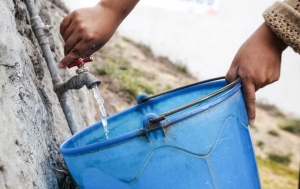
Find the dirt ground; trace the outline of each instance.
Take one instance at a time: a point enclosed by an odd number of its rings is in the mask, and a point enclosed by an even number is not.
[[[97,52],[93,55],[94,61],[92,66],[89,66],[91,73],[97,75],[97,68],[105,62],[103,52],[108,52],[111,54],[119,54],[124,59],[130,61],[132,68],[142,69],[143,73],[151,75],[152,80],[148,80],[147,83],[159,88],[159,86],[169,86],[170,88],[174,88],[182,86],[188,84],[193,83],[198,80],[187,73],[178,71],[177,67],[175,66],[165,58],[161,57],[156,58],[148,52],[148,55],[146,51],[150,49],[143,49],[140,47],[138,47],[129,41],[116,34],[105,46],[102,51]],[[118,89],[118,88],[113,81],[110,76],[101,75],[100,78],[102,83],[99,87],[100,92],[105,101],[105,108],[109,115],[116,113],[136,104],[136,100],[134,97],[123,91]],[[163,90],[159,90],[160,92]]]

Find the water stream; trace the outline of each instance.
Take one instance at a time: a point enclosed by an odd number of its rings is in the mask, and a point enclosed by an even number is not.
[[[97,85],[95,85],[92,87],[93,93],[94,91],[94,96],[96,99],[98,103],[101,114],[101,120],[105,133],[106,139],[108,139],[108,132],[109,132],[107,119],[107,115],[106,111],[104,107],[104,101],[99,92]]]

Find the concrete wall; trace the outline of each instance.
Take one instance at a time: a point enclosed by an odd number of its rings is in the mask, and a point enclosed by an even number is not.
[[[58,153],[58,146],[71,135],[61,108],[55,93],[54,94],[51,78],[47,66],[35,37],[31,29],[29,17],[25,4],[19,0],[0,0],[0,7],[0,93],[0,188],[59,188],[59,186],[71,184],[67,180],[68,175],[61,154]],[[48,1],[37,1],[40,10],[40,14],[45,23],[53,25],[52,36],[50,36],[50,43],[53,54],[57,62],[62,58],[63,52],[63,44],[58,31],[59,24],[65,13],[55,5]],[[95,109],[93,97],[91,95],[87,96],[87,90],[83,89],[79,91],[73,91],[69,93],[74,114],[81,129],[95,122]],[[75,74],[74,70],[61,70],[62,79],[66,79]]]

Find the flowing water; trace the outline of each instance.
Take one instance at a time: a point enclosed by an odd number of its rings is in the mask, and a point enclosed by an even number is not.
[[[106,139],[108,139],[108,132],[109,132],[107,119],[107,115],[106,111],[104,107],[104,101],[99,92],[97,85],[95,85],[92,87],[93,93],[94,91],[94,96],[96,99],[98,103],[101,114],[101,120],[105,133]]]

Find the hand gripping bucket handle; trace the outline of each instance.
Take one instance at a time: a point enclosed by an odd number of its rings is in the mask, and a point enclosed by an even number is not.
[[[225,91],[234,87],[237,83],[241,82],[241,78],[239,76],[236,80],[230,83],[224,87],[212,93],[205,96],[194,101],[179,107],[171,110],[162,114],[155,118],[149,118],[149,124],[155,124],[163,120],[168,116],[178,112],[195,105],[211,98]],[[137,100],[139,104],[147,101],[151,99],[165,94],[171,92],[175,91],[189,87],[196,85],[218,80],[225,79],[224,75],[223,77],[219,77],[211,79],[198,82],[188,85],[178,88],[170,90],[165,92],[150,96],[143,94],[139,97],[138,96],[138,100]]]

